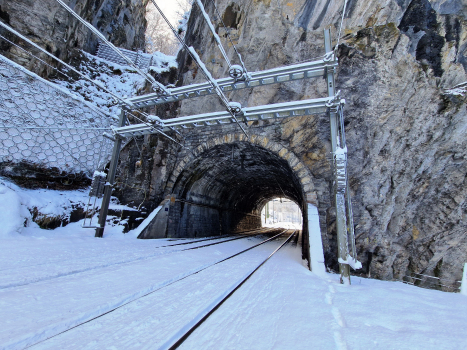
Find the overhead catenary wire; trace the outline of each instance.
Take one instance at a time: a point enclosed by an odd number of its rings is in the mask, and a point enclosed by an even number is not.
[[[219,36],[216,32],[210,20],[210,18],[208,14],[207,14],[203,4],[202,4],[201,0],[195,0],[195,1],[202,13],[204,18],[205,18],[207,24],[210,29],[217,44],[219,49],[224,57],[230,69],[232,65],[222,44]]]
[[[236,54],[245,73],[245,76],[248,77],[248,72],[245,65],[243,60],[232,39],[231,40],[230,30],[228,30],[226,25],[220,13],[219,12],[214,0],[210,0],[213,5],[217,15],[226,31],[227,35],[228,38]]]
[[[344,5],[342,14],[341,19],[339,30],[337,37],[337,40],[336,45],[334,49],[334,52],[336,55],[341,35],[345,13],[347,4],[347,0],[344,0]]]
[[[198,65],[211,86],[213,88],[228,112],[247,137],[250,137],[245,130],[238,121],[235,115],[232,111],[230,107],[229,102],[222,91],[217,83],[213,78],[196,52],[193,47],[189,47],[181,37],[160,8],[154,0],[151,1],[158,11],[170,28],[183,47],[192,58]]]
[[[162,92],[163,94],[170,95],[170,91],[163,85],[155,80],[152,76],[144,72],[135,65],[132,60],[125,55],[109,41],[105,37],[102,33],[99,32],[96,28],[86,21],[68,6],[61,0],[54,0],[57,2],[84,25],[89,29],[97,36],[107,45],[113,50],[141,75],[156,89],[154,90],[160,90],[157,92]]]

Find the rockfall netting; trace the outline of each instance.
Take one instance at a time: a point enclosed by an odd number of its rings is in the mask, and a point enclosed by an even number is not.
[[[93,106],[55,85],[39,77],[20,66],[0,55],[0,163],[4,164],[29,163],[45,168],[55,168],[59,173],[74,174],[83,174],[90,176],[101,165],[108,160],[111,147],[110,141],[102,136],[104,131],[109,129],[113,120]]]

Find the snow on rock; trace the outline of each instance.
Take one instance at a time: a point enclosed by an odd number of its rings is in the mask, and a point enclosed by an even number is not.
[[[178,65],[176,60],[176,56],[172,56],[166,55],[160,52],[154,52],[152,55],[151,65],[149,69],[152,72],[157,73],[161,73],[170,71],[170,69],[174,68],[178,68]]]
[[[24,233],[25,227],[31,227],[34,229],[40,229],[33,221],[32,212],[36,212],[36,220],[46,217],[54,218],[69,219],[71,213],[75,204],[84,208],[88,199],[88,192],[83,190],[65,191],[60,191],[44,189],[34,190],[24,189],[4,179],[0,179],[0,192],[2,200],[0,202],[0,221],[2,224],[0,231],[3,235],[10,235],[16,233]]]
[[[107,90],[122,98],[131,97],[136,95],[145,88],[146,82],[145,78],[138,73],[130,66],[118,64],[96,56],[84,52],[79,65],[78,70],[90,78],[98,84],[105,86]],[[72,82],[70,81],[56,80],[54,82],[64,88],[79,93],[84,99],[98,106],[113,115],[118,115],[119,111],[119,107],[115,105],[116,101],[111,95],[90,82],[85,80],[80,79]],[[155,52],[151,57],[151,61],[150,72],[159,74],[170,71],[173,68],[177,68],[176,56],[169,56],[159,52]]]
[[[31,215],[25,206],[21,203],[21,197],[14,191],[1,182],[0,183],[0,220],[1,224],[0,233],[0,238],[7,237],[21,232],[25,222],[29,221],[31,219]]]
[[[184,33],[186,32],[189,18],[191,13],[191,6],[190,9],[186,12],[183,15],[181,20],[179,20],[178,32],[183,34]]]
[[[83,53],[83,57],[78,68],[80,72],[89,77],[98,84],[105,86],[107,90],[120,97],[129,97],[134,95],[145,86],[145,79],[130,67],[117,64],[94,56],[87,53]],[[115,105],[117,101],[109,94],[87,80],[80,79],[75,81],[70,81],[56,80],[55,83],[67,89],[78,93],[86,100],[101,108],[110,114],[116,116],[119,112],[119,107]]]
[[[65,191],[52,190],[46,189],[24,189],[0,177],[0,223],[2,223],[0,230],[0,237],[11,237],[17,234],[28,235],[39,235],[48,234],[52,232],[70,235],[87,230],[81,228],[82,220],[76,223],[50,230],[41,229],[34,221],[40,222],[48,218],[57,218],[58,221],[65,222],[69,222],[72,212],[77,208],[85,209],[89,199],[89,189]],[[106,236],[116,234],[121,234],[124,228],[125,221],[115,217],[109,216],[108,219],[109,223],[106,227]],[[112,197],[110,209],[117,210],[135,211],[135,209],[119,204],[116,198]],[[98,199],[96,204],[99,208],[102,199]]]
[[[447,94],[461,96],[466,96],[467,92],[467,82],[466,82],[459,84],[450,89],[448,89],[444,92]]]

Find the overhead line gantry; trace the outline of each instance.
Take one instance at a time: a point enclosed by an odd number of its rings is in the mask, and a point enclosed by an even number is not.
[[[261,71],[249,73],[250,77],[248,80],[242,81],[237,80],[231,77],[215,80],[223,92],[228,92],[248,88],[252,88],[260,86],[281,83],[315,77],[324,76],[328,69],[334,69],[338,64],[332,51],[319,60],[297,64]],[[170,90],[172,95],[164,95],[156,93],[133,97],[126,100],[127,103],[135,108],[142,108],[165,103],[180,101],[182,100],[215,94],[214,90],[209,82],[208,82],[173,88]]]
[[[246,123],[263,120],[325,113],[330,108],[337,108],[345,103],[345,101],[336,97],[331,97],[281,103],[262,106],[241,108],[235,111],[237,121]],[[191,129],[196,128],[210,126],[231,124],[236,122],[228,112],[222,111],[196,115],[166,119],[151,125],[145,123],[112,128],[114,135],[122,137],[133,137],[152,134],[158,130],[162,131]]]

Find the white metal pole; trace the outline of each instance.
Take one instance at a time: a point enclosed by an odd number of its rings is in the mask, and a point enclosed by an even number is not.
[[[346,208],[344,194],[337,192],[337,177],[335,180],[335,187],[334,191],[336,211],[336,225],[337,235],[338,257],[341,262],[339,264],[340,280],[341,284],[350,284],[350,269],[349,265],[342,262],[347,260],[348,252],[347,227],[346,222]],[[333,158],[337,148],[338,137],[337,126],[337,113],[333,111],[329,112],[330,123],[331,145],[333,156]],[[329,68],[326,77],[327,82],[328,96],[333,98],[336,94],[335,87],[334,72],[333,68]],[[325,37],[325,49],[326,53],[331,52],[332,49],[331,44],[331,34],[330,29],[325,29],[324,35]]]
[[[465,263],[463,272],[463,276],[461,284],[461,294],[466,295],[467,295],[467,263]]]
[[[275,222],[275,211],[274,198],[273,201],[273,225]]]

